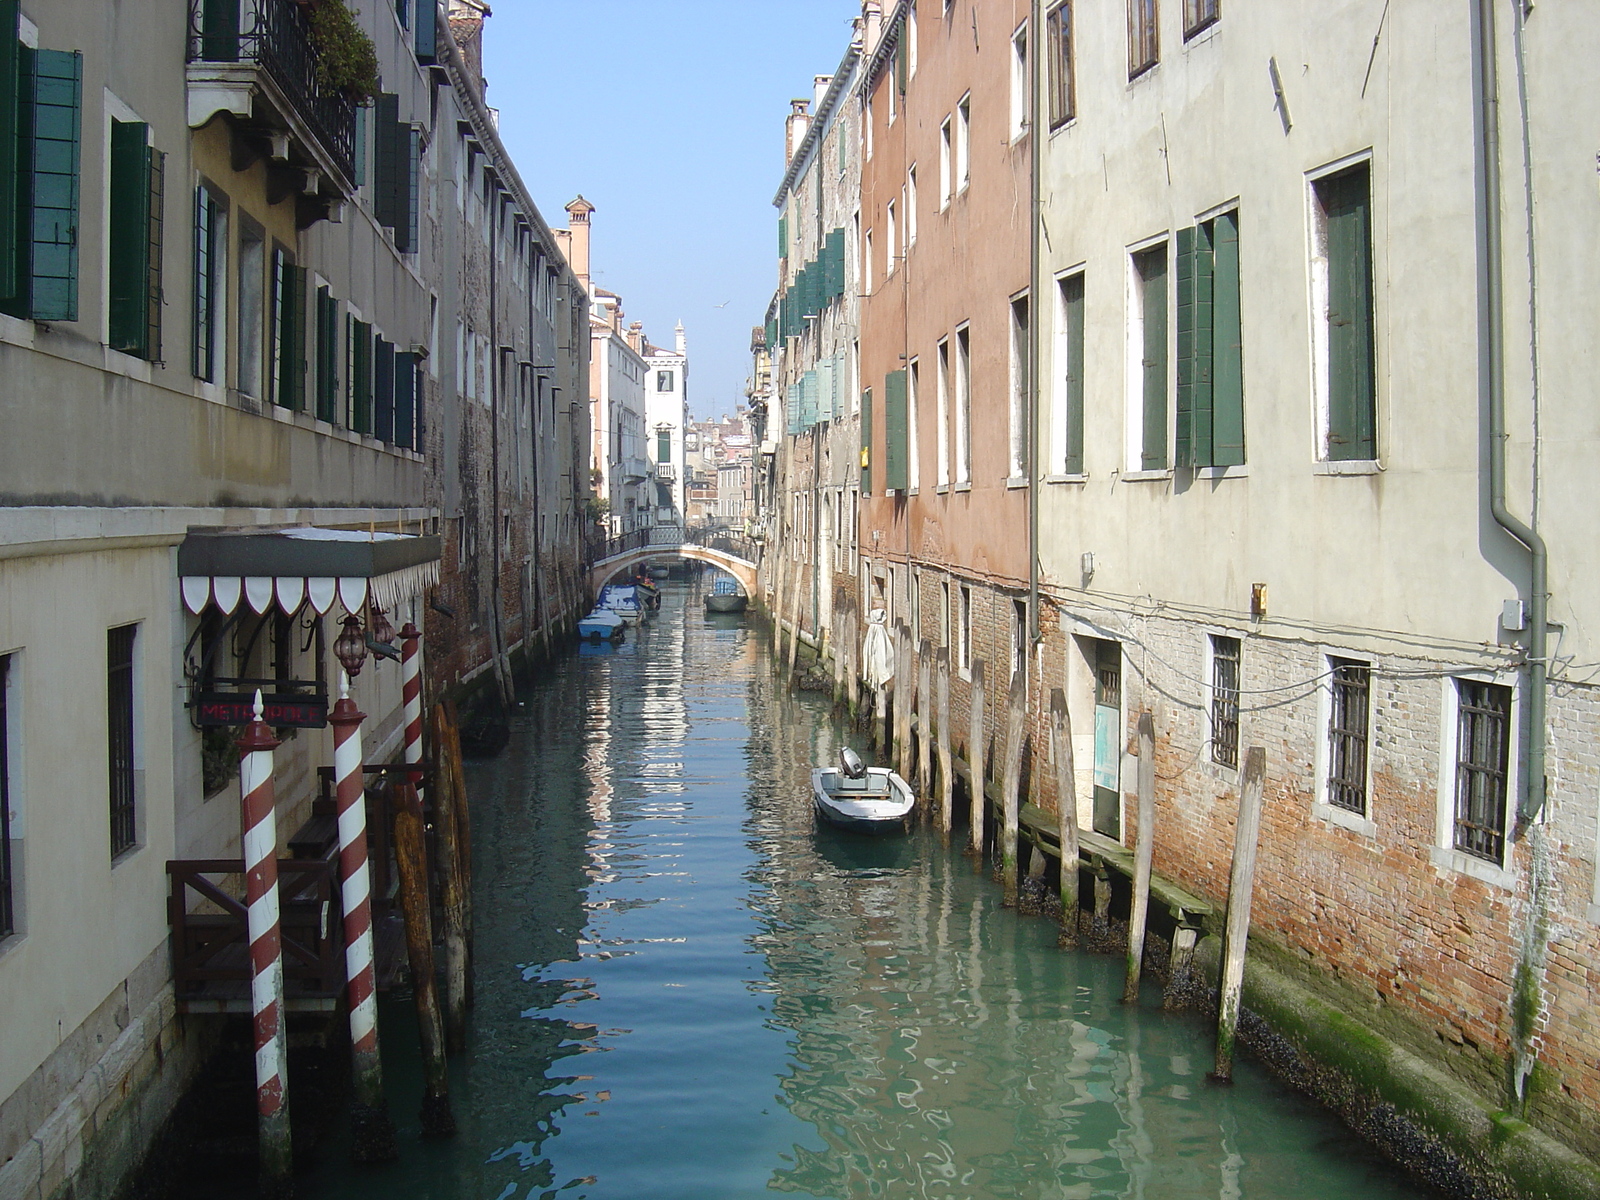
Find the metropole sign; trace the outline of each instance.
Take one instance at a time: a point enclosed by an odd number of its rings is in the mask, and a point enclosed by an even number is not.
[[[264,695],[262,699],[264,708],[263,719],[268,726],[278,727],[321,728],[327,725],[328,701],[326,695]],[[197,723],[202,727],[241,726],[248,725],[253,718],[254,693],[215,693],[201,692],[196,695],[193,705]]]

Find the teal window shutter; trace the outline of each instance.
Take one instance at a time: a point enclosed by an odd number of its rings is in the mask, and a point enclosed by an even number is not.
[[[193,375],[203,380],[216,381],[216,326],[223,256],[218,252],[226,249],[218,245],[219,225],[219,205],[205,186],[196,187],[194,222],[193,333],[192,360]]]
[[[870,495],[872,491],[871,484],[871,454],[873,421],[872,388],[863,389],[861,400],[860,423],[861,444],[860,463],[860,490],[862,495]]]
[[[355,119],[352,166],[354,184],[359,188],[365,185],[367,170],[367,145],[369,138],[369,106],[359,104],[355,109]]]
[[[907,370],[903,368],[886,374],[884,399],[885,435],[884,484],[886,489],[904,491],[909,485]]]
[[[379,336],[375,341],[373,374],[374,402],[374,435],[378,440],[390,443],[394,442],[394,416],[396,349],[393,343]]]
[[[0,0],[0,301],[15,296],[18,285],[18,240],[21,172],[17,170],[20,114],[20,83],[19,0]]]
[[[828,233],[826,240],[829,268],[827,275],[826,286],[827,295],[831,298],[838,298],[844,296],[845,286],[845,230],[839,226]]]
[[[372,431],[372,364],[373,342],[370,323],[354,320],[353,324],[352,387],[352,409],[351,420],[352,428],[358,432],[369,435]]]
[[[1065,401],[1063,417],[1065,426],[1063,471],[1068,474],[1082,474],[1084,469],[1083,439],[1084,419],[1084,276],[1078,273],[1061,284],[1064,309],[1067,358],[1065,384]]]
[[[327,286],[319,286],[316,295],[316,415],[318,419],[329,422],[334,421],[338,379],[336,360],[338,341],[337,303]]]
[[[399,122],[398,115],[399,96],[395,94],[383,93],[376,98],[373,108],[374,156],[374,188],[373,203],[374,215],[380,224],[396,230],[399,224],[401,182],[403,166],[398,141]]]
[[[109,340],[111,348],[141,357],[148,357],[147,334],[150,206],[150,155],[147,143],[149,128],[145,123],[112,121],[111,132],[108,251],[109,299]]]
[[[33,188],[30,218],[30,317],[40,321],[76,321],[78,314],[78,229],[82,56],[76,52],[41,50],[29,52],[33,67],[30,142]]]
[[[1142,433],[1141,470],[1164,470],[1167,465],[1167,248],[1163,245],[1138,256],[1137,265],[1141,285],[1143,334],[1142,347]]]
[[[305,397],[305,373],[306,271],[282,258],[278,272],[277,397],[277,404],[294,412],[303,410]]]
[[[415,56],[419,64],[430,65],[437,62],[438,50],[438,17],[437,0],[417,0],[414,45]]]
[[[1316,188],[1324,213],[1328,267],[1328,458],[1334,460],[1366,460],[1375,458],[1375,365],[1368,168],[1363,166],[1319,182]]]
[[[819,407],[818,400],[819,394],[818,373],[814,369],[806,372],[802,379],[802,428],[809,428],[817,424],[819,417]]]
[[[399,352],[395,355],[394,376],[394,442],[397,446],[408,449],[413,448],[415,427],[414,408],[416,377],[415,355],[409,352]]]
[[[1219,466],[1241,465],[1246,461],[1243,401],[1242,340],[1238,214],[1231,212],[1216,217],[1214,241],[1212,387],[1212,464]]]
[[[1213,255],[1210,224],[1178,230],[1176,247],[1178,275],[1176,301],[1177,381],[1174,465],[1181,467],[1211,466],[1212,416],[1212,345]]]
[[[396,248],[403,252],[412,252],[418,249],[421,166],[421,132],[416,126],[400,125],[397,132],[398,144],[403,150],[403,177],[399,184],[402,203],[396,214],[395,238]]]
[[[780,260],[786,258],[788,253],[787,220],[785,216],[780,216],[778,223],[778,256]]]

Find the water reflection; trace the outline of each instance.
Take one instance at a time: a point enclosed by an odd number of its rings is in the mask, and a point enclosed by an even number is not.
[[[1371,1161],[1325,1116],[1243,1067],[1233,1090],[1208,1087],[1202,1074],[1210,1046],[1199,1023],[1121,1007],[1119,962],[1058,951],[1051,923],[1001,909],[998,888],[929,836],[862,840],[814,824],[808,770],[838,753],[840,734],[816,698],[783,693],[768,668],[762,638],[738,618],[705,619],[693,590],[668,587],[659,621],[611,653],[569,657],[528,693],[506,754],[474,768],[477,974],[470,1057],[452,1067],[460,1136],[450,1144],[422,1143],[402,1127],[403,1162],[374,1170],[351,1170],[335,1150],[308,1195],[466,1200],[703,1200],[776,1191],[822,1197],[1372,1197],[1417,1195]],[[399,1118],[410,1118],[421,1088],[410,1011],[392,998],[383,1011],[387,1076]]]

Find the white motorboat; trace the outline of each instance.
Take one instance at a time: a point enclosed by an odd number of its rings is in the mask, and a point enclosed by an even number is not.
[[[814,807],[823,819],[842,829],[871,834],[892,834],[906,831],[916,800],[910,785],[892,769],[865,766],[853,750],[847,747],[841,751],[839,765],[813,768],[812,777]]]
[[[578,622],[578,631],[580,639],[595,642],[620,640],[623,636],[625,627],[623,619],[617,614],[609,609],[598,607]]]
[[[640,625],[645,619],[647,610],[634,585],[613,585],[603,587],[596,607],[612,611],[629,626]]]

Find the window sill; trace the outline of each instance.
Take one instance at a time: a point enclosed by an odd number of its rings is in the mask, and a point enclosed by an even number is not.
[[[1212,481],[1228,479],[1248,478],[1248,469],[1245,464],[1237,465],[1203,467],[1195,469],[1195,479]]]
[[[1384,468],[1379,460],[1321,460],[1313,464],[1313,474],[1328,476],[1347,476],[1374,475],[1382,473]]]
[[[153,382],[153,366],[148,360],[105,346],[104,351],[104,369],[106,373],[118,375],[146,383]]]
[[[935,489],[936,494],[941,495],[945,495],[949,493],[950,489],[950,484],[938,484]]]
[[[1514,872],[1460,851],[1436,847],[1430,847],[1430,862],[1437,869],[1467,876],[1508,891],[1514,890],[1516,881]]]
[[[1025,477],[1009,477],[1004,481],[1007,489],[1019,489],[1029,487],[1029,480]]]
[[[956,492],[970,492],[972,488],[971,481],[963,481],[952,484],[952,489]]]
[[[1144,482],[1167,481],[1172,478],[1172,472],[1169,468],[1160,470],[1144,470],[1128,471],[1121,474],[1120,479],[1124,482]]]
[[[1047,484],[1069,484],[1080,485],[1088,483],[1089,475],[1082,473],[1076,474],[1057,474],[1044,476],[1043,482]]]
[[[1375,821],[1347,809],[1317,801],[1313,803],[1312,810],[1313,817],[1332,825],[1345,829],[1368,838],[1377,838]]]

